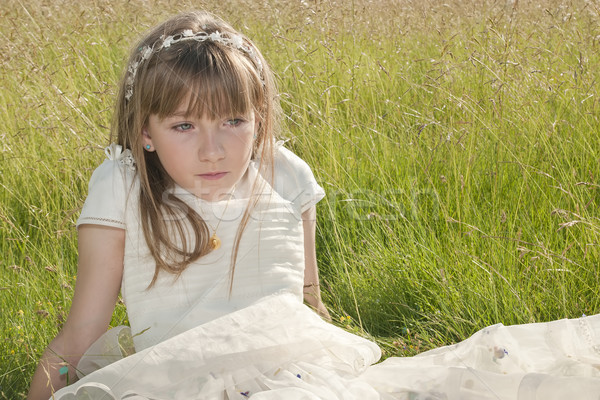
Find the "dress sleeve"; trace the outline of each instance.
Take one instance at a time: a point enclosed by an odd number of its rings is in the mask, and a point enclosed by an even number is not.
[[[76,225],[93,224],[125,229],[125,215],[128,197],[131,192],[135,169],[132,156],[129,150],[121,151],[121,147],[113,144],[106,149],[107,158],[93,173],[88,186],[88,195],[83,206],[82,211]]]
[[[285,199],[289,201],[302,213],[320,201],[326,195],[323,189],[317,182],[310,167],[307,163],[285,147],[279,141],[276,145],[274,157],[274,189]]]

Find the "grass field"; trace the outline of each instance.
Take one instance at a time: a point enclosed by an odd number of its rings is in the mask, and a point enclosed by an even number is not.
[[[0,5],[0,268],[0,398],[23,399],[39,355],[58,330],[68,311],[76,274],[76,218],[85,197],[90,174],[104,157],[115,89],[130,43],[142,32],[166,16],[193,7],[215,11],[255,40],[277,73],[286,122],[282,136],[290,139],[289,145],[309,163],[328,194],[319,205],[318,252],[324,299],[337,324],[378,341],[386,355],[408,355],[465,338],[486,325],[525,323],[600,313],[599,283],[600,191],[600,3],[596,1],[412,1],[408,0],[300,1],[194,1],[117,2],[105,0],[5,0]],[[126,322],[124,306],[118,304],[112,324]]]

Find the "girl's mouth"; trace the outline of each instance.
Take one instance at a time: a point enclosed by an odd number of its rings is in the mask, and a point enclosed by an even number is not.
[[[201,174],[197,175],[197,176],[203,179],[208,180],[218,180],[222,178],[226,175],[227,175],[227,172],[212,172],[210,173]]]

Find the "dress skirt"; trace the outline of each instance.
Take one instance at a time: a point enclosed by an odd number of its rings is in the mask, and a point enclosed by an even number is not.
[[[129,333],[128,328],[113,328],[90,348],[78,366],[83,377],[75,383],[55,393],[54,399],[188,400],[192,399],[215,400],[251,399],[258,400],[374,400],[378,399],[427,400],[469,400],[473,399],[516,400],[600,400],[600,316],[506,327],[502,325],[487,327],[463,342],[429,351],[414,357],[392,357],[376,365],[381,353],[375,344],[325,322],[292,295],[277,293],[248,307],[199,326],[153,346],[123,358]]]

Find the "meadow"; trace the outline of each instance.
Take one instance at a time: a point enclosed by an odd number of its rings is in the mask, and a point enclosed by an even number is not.
[[[318,205],[318,256],[324,300],[336,324],[377,341],[388,355],[408,356],[463,339],[487,325],[528,323],[600,313],[600,210],[600,3],[596,0],[549,1],[321,0],[210,1],[6,0],[0,4],[0,317],[0,399],[23,399],[38,358],[67,316],[76,277],[77,250],[75,222],[86,195],[89,176],[103,158],[109,134],[115,90],[132,40],[167,15],[192,8],[204,8],[222,16],[254,40],[276,71],[285,117],[281,138],[309,163],[328,196]],[[125,308],[119,302],[111,324],[127,323]]]

